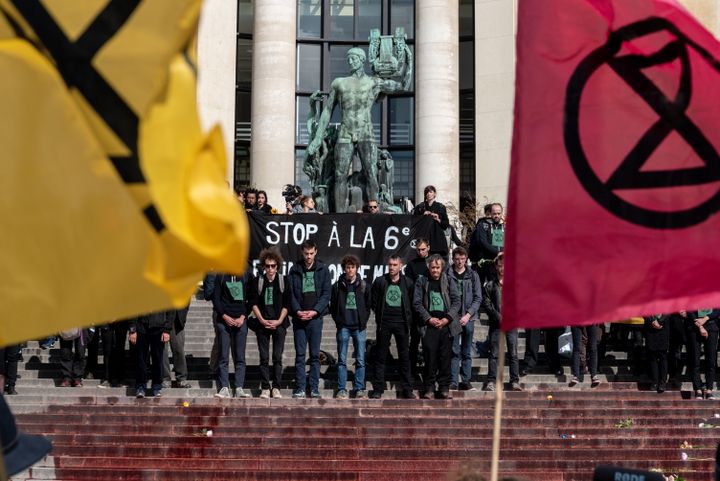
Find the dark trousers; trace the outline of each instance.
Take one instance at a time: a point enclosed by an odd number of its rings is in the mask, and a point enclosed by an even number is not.
[[[18,367],[21,351],[21,345],[11,345],[0,349],[0,374],[4,378],[4,388],[7,388],[15,387],[17,381]],[[3,388],[1,384],[0,387],[1,392]]]
[[[269,351],[270,340],[272,337],[272,360],[273,364],[272,379],[272,387],[280,389],[283,365],[282,360],[287,329],[281,325],[274,330],[264,328],[260,326],[256,328],[256,335],[260,361],[259,367],[261,379],[261,389],[270,389],[271,385],[269,362],[270,355]]]
[[[424,384],[426,392],[434,392],[436,381],[439,391],[449,391],[451,376],[452,342],[448,326],[438,329],[429,325],[425,331],[422,341],[423,349],[423,355],[425,363],[425,375]]]
[[[663,350],[664,351],[655,350],[657,351],[649,351],[650,376],[653,385],[664,385],[667,379],[668,365],[668,352]]]
[[[598,374],[598,331],[597,326],[591,325],[586,328],[580,327],[571,327],[572,338],[573,342],[572,361],[571,370],[573,376],[580,380],[584,377],[581,368],[581,357],[583,330],[585,330],[587,338],[586,352],[588,369],[592,377]]]
[[[85,367],[86,373],[91,373],[95,375],[98,367],[99,347],[100,341],[102,336],[101,331],[107,327],[105,326],[101,327],[96,327],[92,336],[88,339],[86,349],[86,358]]]
[[[688,354],[692,381],[694,391],[705,389],[710,390],[714,389],[717,358],[718,330],[708,330],[708,338],[703,338],[693,324],[687,331]],[[705,385],[701,380],[701,370],[704,370],[705,378]],[[701,357],[704,352],[704,359],[701,364]]]
[[[246,368],[245,354],[248,330],[248,325],[247,320],[240,328],[228,326],[219,316],[219,320],[215,323],[216,337],[218,345],[218,376],[220,387],[229,387],[229,362],[231,345],[234,353],[235,383],[236,389],[244,387]]]
[[[402,385],[402,390],[412,390],[412,384],[408,342],[409,338],[408,327],[403,323],[389,323],[383,320],[377,332],[376,347],[375,372],[375,380],[373,384],[374,390],[381,393],[385,391],[385,383],[386,363],[389,355],[391,338],[395,338],[398,354],[398,368]]]
[[[422,338],[419,326],[418,328],[419,319],[414,316],[410,329],[409,344],[409,358],[411,374],[416,377],[420,373],[419,368],[419,348]]]
[[[61,355],[60,366],[63,379],[76,381],[82,379],[85,371],[86,363],[86,352],[87,342],[91,341],[91,336],[87,336],[88,331],[82,330],[81,336],[74,340],[69,340],[60,339]]]
[[[558,337],[563,331],[563,329],[525,329],[526,341],[526,345],[524,357],[524,362],[528,370],[534,369],[539,363],[539,349],[541,336],[544,334],[544,341],[545,351],[551,371],[555,371],[561,367],[560,358],[558,354]]]
[[[104,359],[104,379],[108,381],[121,381],[125,379],[125,346],[128,328],[127,322],[121,321],[107,326],[101,330]]]
[[[164,346],[162,339],[162,331],[154,332],[150,333],[137,331],[137,349],[136,378],[136,388],[146,388],[147,384],[147,374],[148,364],[150,364],[150,370],[153,391],[162,389],[162,357]]]
[[[515,383],[519,382],[519,360],[517,351],[518,337],[518,330],[513,330],[505,333],[507,348],[507,355],[510,374],[510,383]],[[500,337],[503,333],[500,329],[491,327],[491,330],[489,334],[491,342],[491,351],[488,366],[488,382],[495,382],[497,375],[497,362],[500,351]]]
[[[176,330],[178,326],[174,323],[173,327],[170,334],[169,348],[165,348],[163,352],[163,379],[168,382],[171,380],[170,371],[169,351],[172,351],[173,363],[173,369],[177,381],[186,381],[188,376],[188,371],[184,348],[185,340],[185,332],[184,328],[178,331]]]
[[[310,373],[309,380],[311,392],[319,391],[320,358],[319,360],[323,325],[323,317],[318,317],[307,321],[293,319],[294,344],[296,353],[295,360],[295,370],[296,390],[301,391],[305,391],[307,382],[307,376],[305,364],[306,356],[306,352],[309,346]]]
[[[669,346],[668,361],[668,373],[671,379],[680,380],[683,368],[682,353],[683,348],[686,344],[686,334],[683,321],[674,317],[672,317],[670,324]]]

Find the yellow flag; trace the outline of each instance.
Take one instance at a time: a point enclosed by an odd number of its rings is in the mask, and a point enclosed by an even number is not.
[[[194,52],[189,48],[196,32],[200,0],[85,0],[76,3],[63,0],[0,0],[0,139],[0,157],[4,173],[0,178],[0,271],[4,281],[0,293],[0,345],[36,338],[67,328],[103,322],[186,304],[206,270],[241,273],[247,262],[248,222],[225,182],[225,158],[219,129],[203,134],[196,111]]]

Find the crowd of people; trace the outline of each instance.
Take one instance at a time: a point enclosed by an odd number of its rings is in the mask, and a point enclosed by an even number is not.
[[[453,390],[473,390],[472,358],[478,354],[489,358],[483,389],[494,392],[501,336],[506,336],[510,390],[523,390],[520,378],[538,369],[541,339],[550,371],[559,376],[564,374],[562,353],[570,357],[570,387],[580,384],[588,372],[593,387],[601,383],[598,364],[607,345],[626,350],[634,376],[648,370],[653,389],[662,394],[670,384],[680,384],[684,364],[696,398],[714,398],[720,309],[704,309],[633,319],[607,325],[536,330],[526,329],[524,359],[518,358],[518,331],[501,332],[504,266],[503,253],[505,225],[502,204],[488,204],[470,237],[467,249],[460,244],[446,257],[432,251],[433,239],[415,239],[415,255],[408,261],[395,254],[387,259],[386,273],[370,283],[359,275],[361,259],[347,254],[341,261],[342,274],[333,284],[327,266],[317,258],[318,250],[313,239],[302,243],[302,258],[293,264],[286,276],[281,274],[284,261],[278,248],[264,248],[259,255],[259,275],[208,274],[203,284],[204,298],[212,303],[215,335],[209,364],[218,381],[217,398],[251,397],[245,384],[247,340],[251,330],[257,339],[261,398],[281,397],[282,358],[288,329],[292,328],[295,357],[295,398],[320,397],[320,349],[325,315],[329,315],[336,327],[337,357],[337,398],[382,398],[392,338],[397,350],[398,397],[414,399],[413,386],[421,384],[420,397],[449,399]],[[38,342],[46,350],[60,340],[61,387],[81,387],[84,379],[101,376],[100,387],[122,386],[127,372],[135,371],[135,396],[146,397],[149,375],[152,396],[160,396],[164,387],[190,387],[184,349],[187,307],[85,329],[75,329]],[[6,394],[16,394],[17,368],[23,346],[8,346],[0,350],[0,369]],[[415,215],[429,215],[443,227],[449,226],[446,208],[435,200],[436,188],[427,186],[424,200],[414,208]],[[270,213],[266,192],[249,189],[242,192],[246,207]],[[482,311],[487,315],[489,331],[485,342],[475,341],[475,326]],[[352,390],[348,390],[348,349],[352,340],[355,363]],[[372,392],[366,389],[366,360],[372,353]],[[375,339],[369,339],[366,330],[372,312],[375,319]],[[105,360],[101,374],[98,368],[98,349],[101,341]],[[234,368],[234,392],[229,377],[231,358]],[[378,210],[377,202],[368,202],[370,212]],[[126,356],[126,340],[130,345],[130,356]]]

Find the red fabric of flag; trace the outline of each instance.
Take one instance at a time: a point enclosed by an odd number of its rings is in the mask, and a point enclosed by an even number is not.
[[[505,260],[503,328],[578,325],[720,305],[720,113],[720,43],[674,0],[526,0],[519,2],[515,115]]]

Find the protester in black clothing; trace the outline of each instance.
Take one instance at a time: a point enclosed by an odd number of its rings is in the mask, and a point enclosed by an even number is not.
[[[412,388],[408,342],[411,325],[413,321],[412,304],[413,287],[409,279],[402,274],[402,260],[397,254],[388,258],[388,273],[374,280],[371,291],[371,307],[374,312],[377,326],[374,389],[370,397],[374,399],[381,399],[385,389],[385,378],[386,364],[390,346],[391,338],[395,338],[398,354],[398,367],[401,383],[398,387],[398,393],[400,397],[408,399],[415,398]]]
[[[427,261],[430,251],[430,244],[428,240],[424,238],[417,238],[415,241],[416,257],[409,261],[405,268],[405,275],[413,286],[420,277],[427,277],[428,273]],[[420,371],[418,366],[420,365],[422,359],[419,347],[421,339],[421,327],[422,323],[417,312],[413,308],[413,321],[410,328],[409,352],[411,373],[415,378],[419,378]]]
[[[263,190],[259,190],[257,193],[256,210],[263,213],[270,214],[272,211],[272,206],[267,203],[267,193]]]
[[[21,345],[11,345],[0,348],[0,376],[3,380],[0,384],[0,388],[6,395],[13,395],[17,394],[16,387],[18,372],[18,365],[21,353]]]
[[[253,188],[248,188],[245,193],[245,208],[247,212],[253,211],[257,209],[257,190]]]
[[[720,309],[702,309],[697,311],[687,312],[686,325],[688,354],[693,386],[696,398],[702,398],[713,399],[717,358],[718,330],[718,318],[720,314]],[[704,354],[704,363],[705,384],[702,383],[700,374],[702,366],[700,357]]]
[[[525,351],[523,362],[523,366],[520,371],[520,375],[524,376],[534,371],[539,364],[540,359],[539,350],[541,338],[544,340],[544,350],[548,363],[550,371],[557,376],[562,376],[564,373],[561,364],[561,360],[558,354],[558,338],[563,333],[563,329],[559,328],[547,328],[545,329],[525,329],[525,336],[526,340]]]
[[[146,396],[148,364],[150,364],[150,368],[152,387],[152,395],[158,397],[162,395],[162,357],[164,346],[170,339],[171,319],[165,312],[158,312],[129,319],[129,343],[137,345],[136,382],[136,397],[141,398]]]
[[[290,290],[287,278],[278,273],[283,264],[283,259],[277,247],[263,249],[259,254],[260,267],[265,272],[256,278],[250,290],[249,296],[254,316],[251,320],[250,328],[254,330],[256,335],[260,361],[261,391],[260,398],[281,398],[282,360],[287,329],[290,323],[288,315],[290,304]],[[271,337],[273,342],[272,347],[272,357],[273,365],[271,386],[269,363],[269,346]]]
[[[309,381],[311,398],[320,398],[319,384],[320,368],[320,353],[323,325],[323,317],[328,311],[331,293],[331,277],[328,267],[321,261],[316,259],[317,253],[317,246],[314,240],[308,239],[301,244],[302,253],[303,257],[291,267],[288,277],[291,291],[291,308],[295,353],[295,375],[296,387],[292,397],[299,399],[306,397],[306,387]],[[306,372],[306,354],[309,350],[310,364],[309,380]]]
[[[245,352],[248,330],[247,316],[251,313],[248,301],[248,287],[251,283],[252,277],[249,270],[242,276],[223,274],[216,274],[213,293],[213,308],[215,312],[215,320],[214,325],[218,349],[218,377],[219,391],[214,396],[224,398],[231,398],[229,379],[229,360],[231,349],[234,353],[235,383],[235,397],[242,398],[250,397],[250,394],[244,391],[244,385],[246,369]]]
[[[171,383],[169,354],[172,353],[173,361],[173,370],[175,374],[176,381],[175,386],[178,388],[190,388],[191,386],[188,380],[188,371],[185,353],[185,327],[187,320],[187,316],[189,309],[189,305],[184,308],[175,310],[168,311],[166,315],[170,316],[172,329],[170,333],[170,339],[167,348],[163,352],[163,383],[164,387],[170,387]]]
[[[491,208],[490,217],[485,217],[479,220],[472,234],[469,247],[469,257],[474,267],[477,271],[483,283],[489,279],[493,274],[494,264],[492,262],[504,248],[505,224],[503,218],[503,208],[501,204],[497,203],[492,203]]]
[[[489,360],[487,381],[485,387],[485,391],[494,391],[497,372],[497,360],[500,353],[500,336],[504,334],[500,329],[502,318],[502,290],[504,275],[504,260],[501,252],[494,262],[497,275],[484,284],[483,306],[489,318],[491,349]],[[515,391],[522,391],[519,381],[519,363],[517,351],[518,331],[515,329],[504,333],[506,338],[511,389]]]
[[[82,381],[86,365],[86,356],[87,344],[92,340],[93,332],[88,329],[77,329],[72,336],[67,335],[71,332],[61,334],[60,340],[61,354],[60,366],[63,379],[61,382],[61,387],[82,387]]]
[[[111,387],[119,387],[125,379],[125,343],[127,338],[128,328],[128,322],[125,320],[121,320],[99,327],[96,331],[95,335],[101,338],[102,342],[104,362],[103,380],[98,386],[104,388]]]
[[[414,309],[418,314],[424,328],[424,334],[422,339],[425,364],[425,373],[423,398],[430,399],[435,395],[438,399],[450,399],[451,366],[452,350],[452,338],[462,333],[462,327],[459,321],[460,298],[455,280],[445,272],[445,262],[441,255],[435,254],[427,258],[428,277],[420,277],[417,281],[414,288]],[[436,381],[439,389],[435,392]]]
[[[670,328],[669,324],[670,320],[669,316],[659,314],[643,318],[645,322],[644,326],[645,330],[646,345],[649,355],[650,372],[652,385],[650,390],[654,390],[658,393],[663,393],[666,388],[667,371],[668,365],[667,359],[669,346],[669,334]]]
[[[449,221],[445,206],[441,203],[435,201],[437,193],[436,188],[431,185],[427,185],[424,190],[424,201],[416,205],[413,211],[413,215],[424,215],[431,216],[439,225],[442,230],[448,229]]]
[[[683,369],[683,365],[687,363],[683,361],[682,352],[687,343],[686,340],[685,319],[688,314],[684,311],[681,313],[673,313],[668,316],[669,334],[668,372],[669,378],[669,383],[674,387],[680,387],[681,383]]]
[[[360,260],[355,255],[345,255],[341,262],[343,273],[332,287],[330,306],[330,312],[338,330],[336,335],[338,356],[338,386],[337,399],[345,399],[349,397],[346,386],[347,382],[347,356],[350,338],[352,340],[355,360],[354,385],[356,398],[367,398],[365,387],[365,370],[366,328],[369,317],[370,303],[370,289],[359,275]]]

